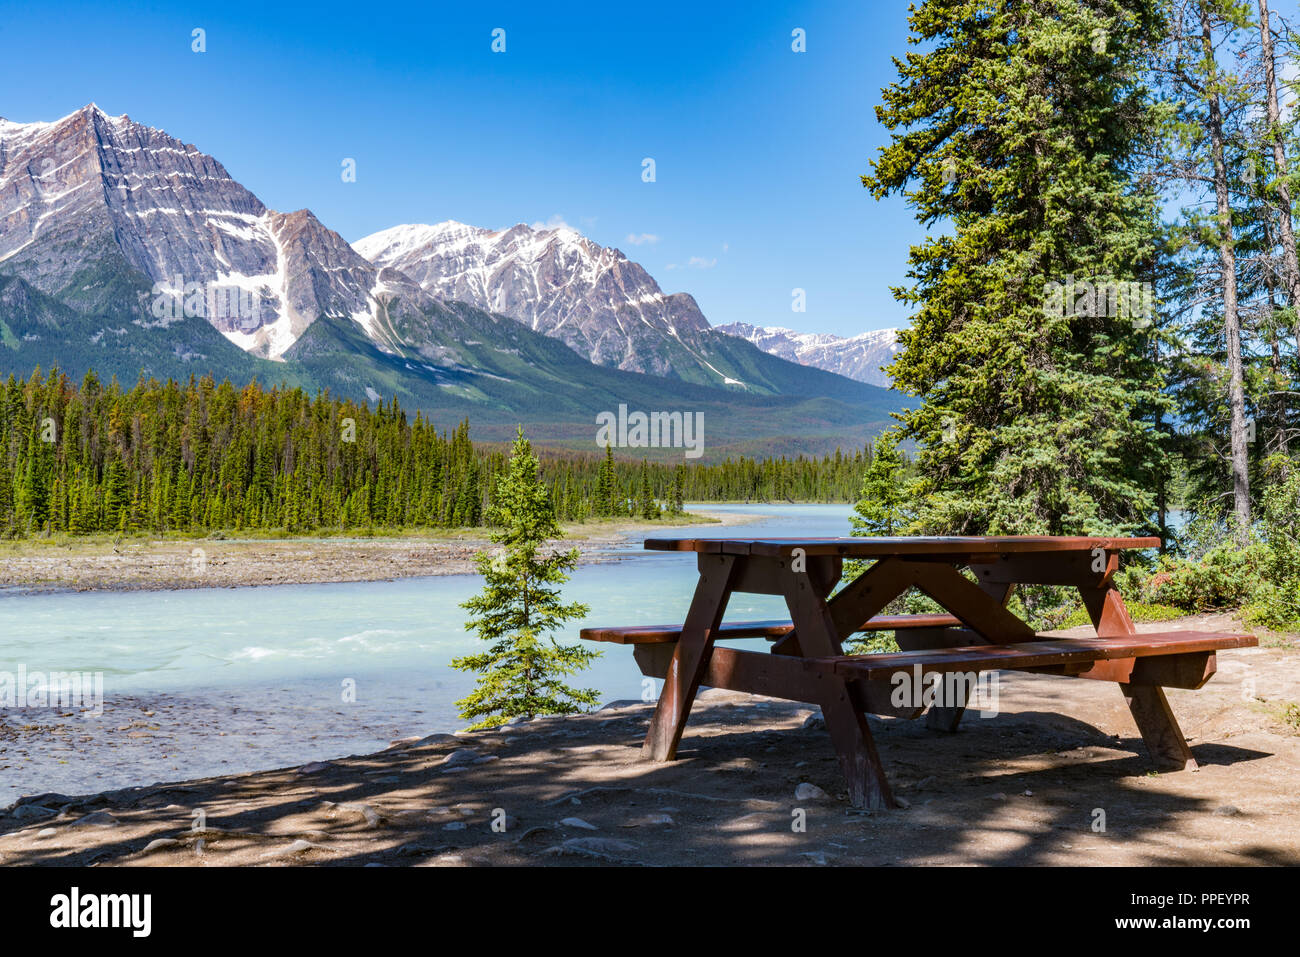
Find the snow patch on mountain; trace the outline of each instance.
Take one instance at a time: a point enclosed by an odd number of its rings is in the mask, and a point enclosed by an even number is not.
[[[782,327],[762,327],[740,322],[715,327],[717,331],[748,340],[762,350],[778,357],[828,371],[869,384],[888,387],[893,384],[880,367],[889,365],[898,349],[896,328],[868,332],[852,337],[843,337],[827,334],[801,333]]]

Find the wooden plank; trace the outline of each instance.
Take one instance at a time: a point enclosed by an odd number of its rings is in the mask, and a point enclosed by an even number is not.
[[[827,609],[833,634],[835,648],[840,649],[840,642],[854,632],[862,622],[872,620],[891,601],[912,587],[918,569],[894,558],[877,562],[842,589],[829,603]],[[808,653],[803,647],[796,631],[776,642],[772,650],[773,654],[792,655],[803,655]],[[824,590],[817,594],[824,604]],[[791,581],[796,576],[786,576]]]
[[[1016,670],[1111,659],[1206,652],[1224,648],[1249,647],[1258,644],[1253,636],[1183,631],[1104,638],[1055,639],[1004,645],[991,645],[923,650],[890,654],[804,658],[808,667],[862,680],[887,680],[895,673],[912,671],[919,666],[923,675],[936,672],[999,670]]]
[[[829,603],[828,610],[837,640],[842,640],[857,630],[861,623],[875,618],[889,603],[915,585],[923,566],[891,558],[877,562],[842,589]]]
[[[674,758],[713,645],[712,631],[716,630],[725,612],[737,560],[734,556],[719,555],[707,561],[701,560],[702,570],[680,639],[675,643],[673,656],[643,747],[643,757],[655,761],[666,761]]]
[[[629,626],[592,626],[581,630],[580,637],[585,640],[628,645],[670,643],[678,641],[682,626],[677,624]],[[935,614],[876,616],[854,630],[863,632],[924,630],[960,626],[960,619],[949,615]],[[774,641],[787,635],[794,629],[791,621],[763,620],[728,623],[723,623],[714,633],[715,639],[765,638]]]
[[[795,658],[714,646],[709,665],[701,682],[702,686],[777,697],[819,705],[825,694],[826,674],[809,671]],[[856,704],[866,713],[910,719],[917,717],[923,709],[909,706],[902,707],[892,704],[892,689],[880,682],[854,682],[853,689]],[[666,677],[672,657],[672,648],[666,645],[634,645],[634,657],[643,675],[660,679]]]
[[[1118,556],[1118,551],[1102,549],[1105,554],[1102,571],[1095,570],[1096,556],[1092,550],[1030,555],[1008,554],[994,556],[988,561],[980,562],[973,557],[969,565],[980,583],[999,584],[1024,583],[1028,584],[1077,586],[1085,583],[1096,588],[1108,582],[1117,567],[1110,559]]]
[[[645,644],[671,644],[679,639],[683,626],[678,625],[655,625],[583,628],[579,636],[585,640],[634,645]],[[713,633],[715,639],[760,637],[774,640],[788,634],[794,626],[789,622],[778,620],[764,620],[721,624]]]
[[[701,682],[702,686],[816,704],[822,699],[829,676],[808,672],[798,659],[715,645]],[[644,675],[664,679],[671,663],[671,655],[664,646],[643,646],[636,649],[636,659]]]
[[[1214,651],[1193,653],[1104,660],[1095,661],[1088,669],[1076,672],[1070,676],[1086,679],[1108,681],[1136,686],[1153,686],[1196,690],[1204,686],[1217,671],[1217,657]]]
[[[1156,537],[1016,536],[950,536],[946,537],[855,537],[821,538],[744,539],[728,538],[646,539],[643,544],[648,550],[711,552],[789,558],[796,548],[802,549],[805,555],[837,555],[843,557],[882,557],[915,555],[934,558],[945,556],[958,560],[975,556],[1061,552],[1090,552],[1095,548],[1114,550],[1156,548],[1161,542]]]
[[[930,564],[922,566],[923,572],[918,576],[916,585],[962,621],[964,625],[980,634],[986,641],[996,644],[1008,644],[1032,640],[1036,637],[1033,629],[1006,609],[1004,605],[975,583],[966,578],[952,566]]]

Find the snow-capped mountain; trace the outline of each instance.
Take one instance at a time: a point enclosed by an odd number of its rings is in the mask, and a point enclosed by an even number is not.
[[[365,257],[305,209],[286,214],[269,209],[212,157],[164,132],[90,105],[54,122],[18,123],[0,119],[0,376],[57,368],[74,379],[94,370],[102,381],[202,377],[246,383],[252,378],[374,402],[387,397],[449,423],[472,417],[478,434],[509,440],[519,422],[556,441],[590,448],[595,414],[617,408],[703,411],[710,425],[710,456],[733,449],[811,453],[861,444],[882,427],[901,401],[898,395],[767,354],[752,344],[710,328],[690,295],[665,295],[641,266],[568,230],[516,228],[498,233],[461,226],[403,227],[360,244]]]
[[[463,301],[508,316],[541,333],[559,339],[595,363],[631,371],[692,378],[697,370],[703,381],[740,386],[725,361],[713,355],[717,341],[693,297],[685,293],[665,294],[645,269],[614,248],[603,247],[569,227],[536,228],[523,224],[495,231],[448,220],[434,225],[400,225],[368,236],[352,244],[358,253],[377,265],[398,268],[439,299]]]
[[[715,327],[716,331],[747,340],[769,354],[828,371],[869,384],[890,388],[891,382],[880,367],[889,365],[898,349],[896,328],[868,332],[852,337],[842,337],[826,334],[801,333],[782,327],[759,327],[740,322]]]
[[[233,179],[217,160],[163,132],[132,121],[127,115],[110,116],[91,104],[57,121],[20,124],[0,119],[0,268],[18,273],[44,293],[105,311],[131,310],[124,290],[103,280],[124,265],[153,283],[144,306],[162,325],[183,315],[201,315],[239,347],[256,355],[279,359],[321,314],[351,315],[364,326],[373,324],[378,310],[377,295],[400,296],[414,303],[428,300],[413,283],[398,274],[384,275],[305,209],[286,214],[267,209],[257,197]]]

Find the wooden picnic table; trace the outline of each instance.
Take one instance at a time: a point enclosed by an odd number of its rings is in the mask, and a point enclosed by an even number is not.
[[[812,703],[821,708],[854,808],[886,808],[895,806],[865,715],[917,716],[924,710],[913,703],[896,704],[892,684],[900,673],[949,676],[1008,670],[1111,681],[1119,684],[1149,753],[1159,766],[1178,770],[1196,765],[1162,689],[1201,687],[1216,671],[1216,650],[1257,644],[1253,636],[1180,630],[1138,635],[1114,581],[1121,551],[1158,547],[1157,538],[1011,536],[739,539],[726,538],[646,539],[646,550],[695,552],[700,576],[684,624],[584,628],[583,638],[632,645],[642,673],[665,680],[642,752],[654,762],[674,759],[696,694],[701,685]],[[1006,607],[1018,584],[1076,586],[1095,628],[1096,638],[1044,639]],[[789,621],[722,622],[731,595],[736,592],[784,596],[790,615]],[[842,643],[855,632],[894,631],[900,653],[845,655]],[[945,614],[881,616],[888,604],[914,587],[935,599]],[[954,700],[929,708],[927,723],[937,730],[956,731],[966,702]],[[836,592],[846,558],[871,562],[867,570]],[[732,638],[763,638],[772,643],[768,651],[749,651],[715,643]]]

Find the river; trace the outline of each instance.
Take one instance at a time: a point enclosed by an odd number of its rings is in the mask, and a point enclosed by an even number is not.
[[[104,713],[90,716],[31,707],[0,711],[0,807],[20,795],[49,791],[79,793],[158,781],[251,771],[376,750],[398,738],[463,728],[453,703],[472,688],[475,677],[449,668],[450,660],[482,646],[465,628],[461,603],[482,586],[476,576],[444,576],[371,582],[166,591],[0,594],[0,673],[102,672]],[[591,614],[567,628],[561,638],[575,641],[582,625],[682,621],[697,577],[693,555],[642,551],[639,534],[613,552],[618,560],[579,567],[563,590],[565,600],[587,603]],[[691,509],[753,516],[743,524],[656,529],[654,537],[733,535],[737,537],[830,536],[848,534],[848,505],[699,505]],[[605,654],[570,684],[598,690],[602,701],[642,697],[642,678],[627,647],[601,646]],[[728,617],[784,617],[783,603],[776,597],[737,595]]]

